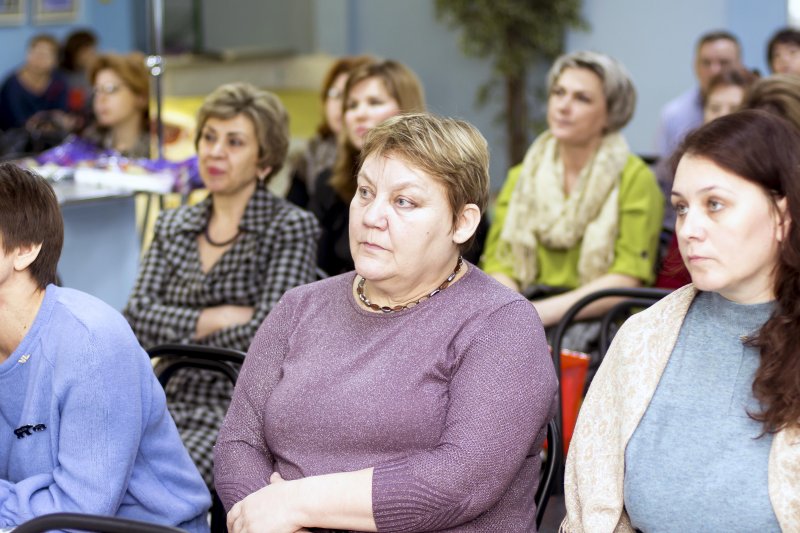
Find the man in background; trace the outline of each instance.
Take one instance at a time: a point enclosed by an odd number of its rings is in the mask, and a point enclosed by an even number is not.
[[[724,31],[717,31],[704,34],[698,40],[695,55],[695,73],[698,84],[666,104],[661,113],[660,125],[657,136],[657,145],[658,155],[662,158],[668,157],[688,132],[702,125],[704,116],[703,109],[704,95],[712,78],[721,71],[731,68],[741,68],[741,49],[738,39],[731,33]]]

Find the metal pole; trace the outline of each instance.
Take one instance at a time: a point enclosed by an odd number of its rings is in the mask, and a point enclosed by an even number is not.
[[[146,65],[155,82],[156,112],[157,151],[159,159],[163,159],[164,130],[163,126],[162,115],[163,92],[162,85],[162,75],[164,70],[163,51],[163,0],[150,0],[147,5],[148,9],[149,36],[151,55],[147,56],[146,61]]]

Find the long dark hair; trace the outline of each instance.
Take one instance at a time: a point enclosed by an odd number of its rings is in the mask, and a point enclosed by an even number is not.
[[[673,157],[673,169],[684,154],[708,159],[730,172],[760,186],[772,201],[775,210],[780,199],[786,199],[789,227],[786,237],[779,245],[774,277],[775,311],[749,344],[760,349],[760,363],[753,382],[753,393],[762,406],[761,412],[749,414],[755,419],[763,423],[765,432],[776,432],[787,427],[800,425],[800,348],[797,343],[797,336],[800,331],[800,225],[800,133],[785,119],[762,110],[744,110],[717,119],[688,135]]]

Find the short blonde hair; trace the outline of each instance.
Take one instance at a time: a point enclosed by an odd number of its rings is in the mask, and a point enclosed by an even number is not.
[[[205,122],[211,117],[227,121],[241,114],[253,123],[259,150],[259,167],[272,167],[268,178],[273,176],[283,167],[288,151],[290,139],[288,113],[279,98],[271,92],[260,89],[248,83],[236,82],[220,86],[207,96],[198,113],[195,145],[197,149]]]
[[[611,133],[620,130],[629,122],[633,115],[636,103],[636,92],[630,76],[624,66],[615,59],[607,55],[590,51],[578,51],[563,55],[556,59],[547,76],[547,89],[549,94],[563,71],[568,68],[580,68],[589,70],[597,75],[602,82],[608,117],[608,126],[605,133]]]
[[[359,169],[368,156],[393,156],[431,176],[445,188],[452,216],[452,225],[456,223],[458,215],[467,204],[475,204],[483,215],[487,205],[489,194],[489,151],[487,142],[478,130],[466,121],[423,113],[394,116],[369,132],[360,155]],[[475,238],[475,234],[460,246],[461,252],[468,250]]]

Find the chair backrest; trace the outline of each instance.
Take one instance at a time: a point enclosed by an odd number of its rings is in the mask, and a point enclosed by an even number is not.
[[[14,528],[14,533],[41,533],[54,530],[73,530],[92,531],[106,533],[186,533],[182,529],[139,521],[114,517],[71,513],[55,513],[38,517],[28,521]]]
[[[552,356],[556,374],[561,384],[561,354],[563,338],[567,330],[574,322],[580,311],[592,303],[601,299],[615,297],[625,299],[611,308],[601,320],[601,348],[600,356],[602,360],[613,337],[611,329],[616,326],[617,321],[623,318],[623,311],[628,316],[639,309],[647,307],[669,294],[670,290],[654,288],[613,288],[596,291],[582,298],[567,311],[557,325],[552,340]],[[558,411],[555,418],[558,424],[559,429],[563,434],[563,418],[561,392],[559,387]]]
[[[552,343],[552,353],[554,360],[556,372],[560,380],[560,355],[562,347],[562,341],[565,333],[570,325],[575,322],[576,317],[580,311],[592,303],[605,298],[618,297],[627,299],[613,306],[605,315],[611,315],[607,321],[604,317],[600,322],[609,326],[622,317],[622,310],[626,311],[629,316],[635,309],[649,306],[671,293],[670,290],[654,288],[612,288],[594,292],[584,297],[574,304],[564,315],[556,327]],[[602,346],[601,357],[605,354],[612,337],[607,330],[608,337],[606,346]]]
[[[220,372],[227,377],[235,386],[240,367],[244,363],[245,354],[237,350],[222,348],[188,344],[163,344],[149,349],[147,352],[151,359],[160,358],[163,363],[160,367],[156,377],[164,387],[176,371],[182,368],[197,368]]]
[[[548,502],[556,484],[557,476],[561,469],[562,461],[562,450],[561,435],[558,424],[555,418],[548,423],[546,441],[547,445],[546,456],[545,460],[542,465],[540,480],[535,498],[536,506],[536,524],[538,530],[540,528]]]
[[[189,344],[164,344],[148,349],[148,354],[152,359],[160,357],[161,361],[157,369],[157,378],[164,388],[176,371],[185,368],[194,368],[219,372],[227,377],[234,386],[246,354],[237,350]],[[212,490],[211,533],[226,532],[226,512],[216,492]]]

